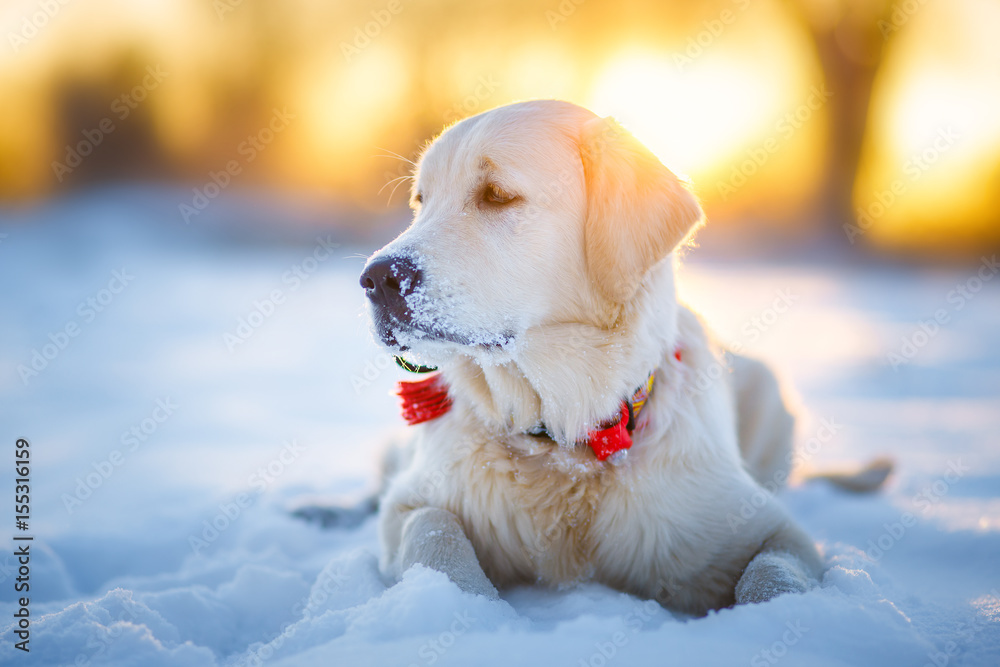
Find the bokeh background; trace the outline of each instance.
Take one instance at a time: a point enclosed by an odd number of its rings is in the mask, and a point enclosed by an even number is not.
[[[240,169],[218,196],[225,200],[244,190],[293,193],[299,209],[274,225],[312,220],[362,235],[399,226],[406,185],[392,181],[409,173],[409,161],[445,126],[468,115],[516,100],[544,97],[564,98],[618,118],[675,170],[692,179],[712,221],[704,241],[766,238],[793,245],[817,239],[858,251],[938,260],[969,259],[1000,243],[1000,6],[992,0],[647,0],[512,0],[483,2],[392,0],[5,0],[0,10],[0,202],[13,207],[122,182],[178,183],[178,205],[192,202],[233,159]],[[288,117],[278,132],[267,132],[277,110]]]
[[[263,651],[276,654],[268,664],[431,664],[424,651],[471,603],[446,581],[422,573],[394,586],[378,577],[376,520],[325,532],[291,514],[303,504],[353,505],[375,487],[381,447],[405,428],[390,392],[405,375],[371,338],[358,279],[366,257],[408,225],[407,181],[421,148],[450,122],[514,100],[561,97],[617,117],[673,169],[692,180],[710,219],[680,263],[679,291],[725,344],[768,361],[785,380],[798,416],[799,470],[854,466],[884,453],[897,465],[880,494],[852,496],[819,483],[792,484],[781,500],[826,554],[831,571],[809,596],[725,611],[698,625],[663,616],[621,650],[622,664],[663,664],[664,646],[681,664],[756,664],[795,621],[814,629],[792,648],[798,664],[944,664],[959,651],[955,664],[997,664],[1000,653],[1000,196],[1000,2],[976,0],[0,0],[0,451],[10,462],[16,437],[31,441],[33,664],[256,665]],[[519,591],[494,607],[470,607],[481,624],[435,664],[581,664],[634,603],[610,590]],[[14,541],[0,548],[0,619],[16,612]],[[0,536],[12,535],[14,466],[0,465]],[[12,624],[0,621],[0,664],[22,664]],[[317,592],[325,603],[311,616],[302,607]],[[331,594],[328,574],[350,582]]]

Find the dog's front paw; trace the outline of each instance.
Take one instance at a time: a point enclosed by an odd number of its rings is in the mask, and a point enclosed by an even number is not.
[[[455,515],[443,509],[425,507],[410,512],[404,523],[399,558],[402,571],[418,563],[445,574],[464,592],[483,596],[495,600],[499,599],[499,592],[483,571],[472,545]]]
[[[745,569],[735,589],[736,602],[740,604],[764,602],[786,593],[801,593],[809,589],[815,583],[806,573],[801,561],[790,553],[772,552],[762,552],[755,556]]]

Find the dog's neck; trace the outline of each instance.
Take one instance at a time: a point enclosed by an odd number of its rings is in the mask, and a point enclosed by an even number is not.
[[[609,328],[577,323],[549,324],[528,329],[519,340],[511,360],[502,364],[489,364],[464,355],[443,365],[442,370],[456,400],[468,404],[484,423],[502,433],[519,433],[543,423],[558,443],[570,444],[585,438],[588,432],[617,413],[621,404],[675,348],[677,341],[677,307],[675,295],[673,262],[668,259],[651,271],[632,301],[623,309],[614,326]]]

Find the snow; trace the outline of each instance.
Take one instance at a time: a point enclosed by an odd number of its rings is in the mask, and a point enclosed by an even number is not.
[[[984,280],[989,264],[947,270],[855,265],[827,261],[737,262],[692,253],[681,274],[681,290],[726,341],[772,361],[798,391],[804,465],[823,468],[891,455],[898,469],[878,496],[852,496],[820,483],[797,484],[781,494],[787,507],[823,549],[829,567],[820,588],[691,620],[595,584],[560,591],[523,588],[504,592],[500,602],[464,594],[441,574],[417,566],[394,585],[378,574],[375,520],[350,529],[322,530],[291,517],[290,510],[307,502],[355,503],[374,486],[382,443],[404,429],[389,391],[402,374],[370,338],[357,278],[370,247],[333,247],[337,237],[317,229],[281,240],[244,237],[208,214],[186,227],[175,210],[182,193],[128,190],[107,192],[0,214],[0,437],[9,462],[18,436],[31,442],[31,653],[15,650],[16,564],[10,539],[0,556],[0,663],[48,665],[591,665],[996,665],[1000,660],[1000,398],[1000,280]],[[5,521],[12,521],[13,466],[0,470]],[[45,367],[25,382],[18,371],[51,342]],[[888,353],[906,349],[904,338],[914,345],[912,359],[895,367]],[[932,327],[936,310],[947,317]]]

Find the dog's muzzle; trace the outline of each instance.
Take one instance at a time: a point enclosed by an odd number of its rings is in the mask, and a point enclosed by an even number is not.
[[[481,331],[464,331],[451,324],[432,308],[425,290],[424,275],[414,259],[405,255],[390,255],[373,259],[365,268],[360,278],[360,282],[372,306],[371,312],[375,330],[383,345],[403,351],[410,349],[410,345],[417,341],[435,341],[489,348],[507,346],[515,337],[513,330],[505,329],[497,333]]]
[[[373,307],[373,317],[376,330],[383,343],[389,346],[399,346],[394,332],[411,327],[413,314],[406,301],[407,296],[412,295],[422,283],[423,274],[411,258],[404,256],[390,256],[373,259],[366,266],[360,278],[360,283]]]

